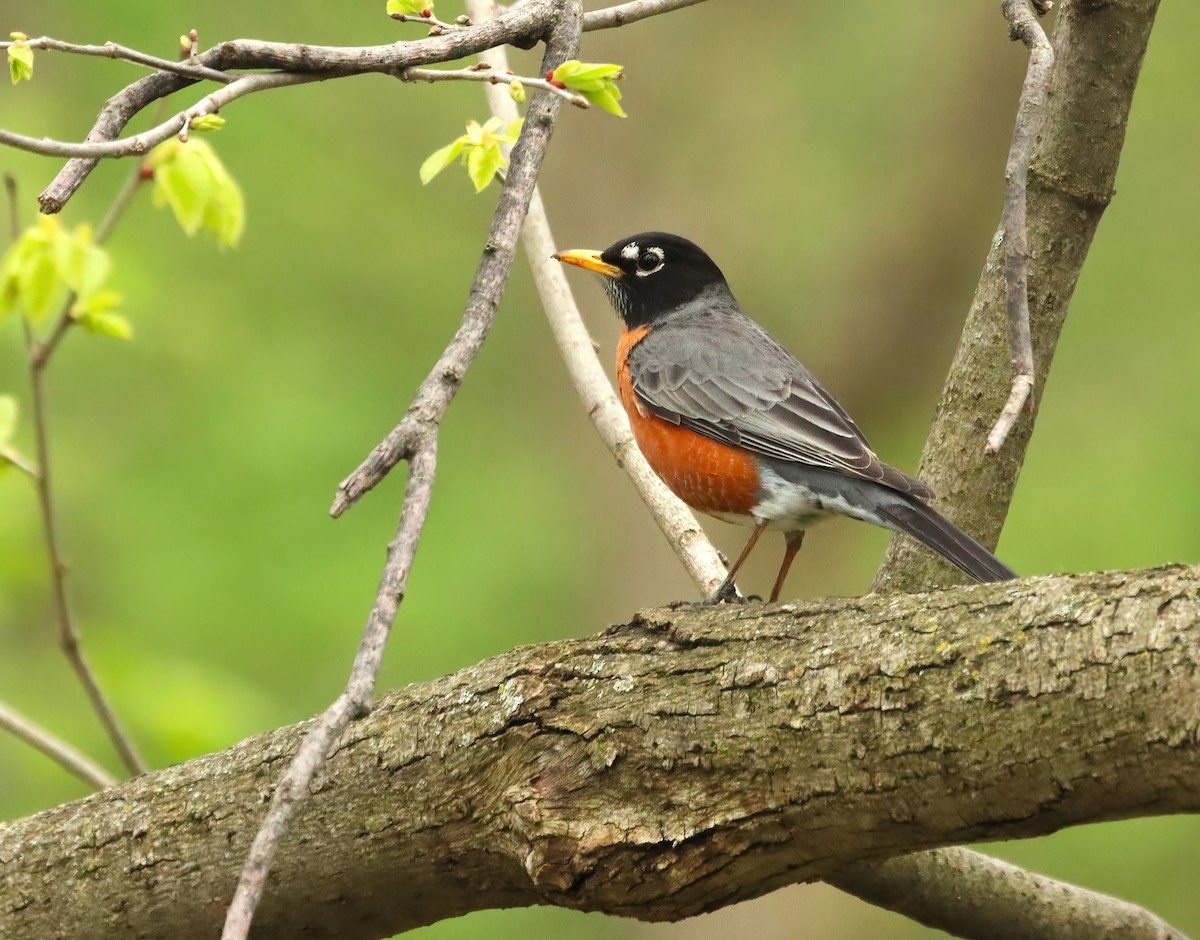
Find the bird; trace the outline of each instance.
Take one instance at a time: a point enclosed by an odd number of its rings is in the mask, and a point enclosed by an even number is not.
[[[851,417],[805,366],[741,309],[719,267],[698,245],[681,236],[651,230],[625,238],[603,250],[575,249],[556,252],[553,259],[598,274],[623,327],[615,349],[618,392],[637,444],[652,469],[675,494],[694,509],[715,518],[753,527],[747,543],[708,603],[743,600],[735,585],[736,575],[765,529],[782,530],[786,550],[768,600],[777,601],[808,527],[825,516],[846,516],[911,536],[980,583],[1016,579],[1014,570],[927,504],[934,493],[922,482],[880,461]]]

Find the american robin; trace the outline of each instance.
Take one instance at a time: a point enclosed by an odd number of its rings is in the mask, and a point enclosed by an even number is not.
[[[617,345],[616,372],[620,395],[638,445],[651,467],[673,492],[694,509],[720,519],[754,526],[748,542],[710,602],[736,599],[735,575],[765,528],[779,529],[785,534],[787,548],[769,600],[776,601],[808,526],[828,514],[848,516],[912,536],[979,582],[1014,579],[1017,574],[925,502],[934,495],[923,483],[880,461],[848,414],[800,362],[741,310],[718,266],[698,246],[681,236],[649,231],[619,241],[604,251],[573,250],[556,253],[554,258],[599,274],[624,327]]]

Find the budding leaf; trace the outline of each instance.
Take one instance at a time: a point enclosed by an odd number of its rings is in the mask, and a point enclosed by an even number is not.
[[[12,84],[16,85],[25,80],[32,80],[34,65],[33,50],[26,43],[24,34],[13,33],[13,43],[8,48],[8,60]]]
[[[73,235],[57,239],[54,246],[58,275],[64,283],[81,297],[87,297],[97,290],[106,280],[111,270],[111,262],[106,252],[100,247],[92,243],[90,227],[81,225]]]
[[[526,92],[523,84],[519,80],[515,80],[509,83],[509,92],[512,99],[518,103],[524,103],[526,100]]]
[[[502,155],[498,144],[473,147],[468,153],[467,164],[468,174],[474,185],[476,192],[482,191],[491,181],[504,163],[504,159]]]
[[[132,339],[132,326],[128,320],[122,316],[114,313],[99,311],[97,312],[85,312],[75,317],[76,321],[91,333],[127,340]]]
[[[54,218],[42,215],[37,222],[23,233],[6,254],[0,270],[0,316],[20,308],[27,321],[37,324],[46,316],[55,300],[62,292],[55,261],[55,244],[63,235],[61,224]]]
[[[432,11],[434,7],[432,0],[387,0],[386,11],[389,16],[401,16],[405,15],[420,16],[424,10]]]
[[[16,430],[18,417],[18,403],[14,396],[6,394],[0,396],[0,449],[4,448],[11,443]]]
[[[64,228],[55,217],[42,216],[35,224],[25,231],[7,253],[0,267],[0,316],[19,308],[28,322],[36,326],[69,295],[74,295],[72,315],[76,309],[107,309],[115,305],[115,293],[102,289],[111,271],[111,261],[103,248],[94,243],[90,227],[82,224],[72,231]]]
[[[419,170],[419,174],[422,184],[427,184],[439,173],[450,165],[460,156],[468,143],[461,137],[450,144],[437,150],[424,161]]]
[[[212,232],[223,246],[234,246],[240,238],[244,227],[245,208],[241,190],[211,147],[204,140],[190,139],[186,143],[174,138],[154,147],[145,163],[153,172],[154,184],[153,201],[156,206],[168,205],[188,236],[202,229]]]
[[[214,114],[206,114],[190,122],[190,126],[191,130],[203,132],[216,131],[225,126],[226,120],[218,115]]]
[[[426,183],[461,156],[466,166],[468,174],[477,192],[482,191],[506,164],[500,144],[511,144],[517,141],[523,122],[520,118],[506,124],[501,118],[493,117],[482,125],[474,121],[469,121],[465,133],[450,144],[437,150],[424,161],[419,172],[422,182]]]
[[[622,95],[615,82],[622,76],[623,66],[604,63],[586,63],[575,60],[568,60],[552,71],[548,78],[561,83],[568,89],[580,95],[590,103],[620,117],[627,117],[619,103]]]

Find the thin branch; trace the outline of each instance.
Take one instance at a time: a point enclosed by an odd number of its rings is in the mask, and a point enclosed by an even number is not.
[[[92,56],[124,60],[159,70],[174,73],[190,79],[215,81],[224,84],[234,81],[237,76],[196,64],[169,60],[151,55],[109,41],[101,45],[84,45],[67,42],[46,36],[24,40],[21,44],[37,50],[49,50],[85,56]],[[9,41],[0,42],[0,50],[14,44]]]
[[[1010,394],[987,438],[986,451],[993,454],[1001,448],[1033,393],[1035,380],[1028,297],[1028,274],[1029,260],[1026,216],[1028,171],[1032,147],[1041,119],[1042,108],[1054,62],[1054,50],[1037,20],[1050,6],[1041,2],[1036,15],[1028,0],[1002,0],[1002,11],[1009,23],[1011,39],[1020,40],[1030,49],[1029,62],[1019,101],[1015,126],[1006,166],[1007,187],[1001,224],[1005,246],[1004,266],[1010,354],[1013,374]]]
[[[392,74],[407,66],[422,66],[462,58],[494,45],[508,43],[530,46],[547,32],[549,0],[530,0],[493,22],[416,41],[364,47],[337,47],[244,40],[226,41],[188,60],[193,64],[225,71],[233,69],[267,69],[307,74],[313,80],[369,73]],[[129,121],[148,105],[193,83],[188,77],[158,71],[124,88],[105,103],[86,138],[87,142],[110,142],[116,139]],[[97,156],[73,157],[38,198],[43,212],[52,214],[61,210],[98,163]],[[261,79],[274,73],[259,73]],[[183,129],[181,120],[174,131]]]
[[[36,478],[36,488],[50,566],[51,587],[59,634],[59,643],[85,691],[92,706],[124,764],[133,775],[143,773],[146,767],[103,692],[82,650],[81,639],[72,614],[66,587],[67,564],[63,552],[53,493],[52,465],[49,450],[49,429],[43,367],[34,364],[36,345],[26,320],[26,342],[29,360],[32,412],[39,472]]]
[[[405,81],[422,81],[430,83],[449,80],[459,80],[485,82],[493,84],[509,84],[518,83],[526,88],[548,92],[557,95],[574,106],[585,110],[591,107],[587,99],[567,89],[559,87],[542,78],[519,76],[513,75],[505,69],[493,69],[484,62],[464,69],[452,70],[425,69],[413,67],[401,70],[398,76]],[[513,119],[519,116],[513,108]]]
[[[452,23],[440,20],[427,10],[428,15],[390,14],[391,18],[399,22],[409,22],[421,24],[432,28],[432,35],[440,35],[438,31],[465,28],[474,25],[469,21]]]
[[[73,143],[43,138],[34,138],[0,129],[0,143],[41,155],[93,159],[108,158],[112,159],[143,155],[154,146],[186,130],[194,121],[206,115],[218,113],[221,108],[239,98],[269,89],[325,80],[334,76],[322,73],[273,72],[244,75],[201,99],[194,105],[153,128],[127,138],[86,143]]]
[[[704,0],[633,0],[629,2],[585,13],[583,28],[585,32],[618,27],[647,18],[698,4]]]
[[[705,597],[711,594],[725,577],[726,567],[689,508],[671,492],[653,472],[633,440],[628,419],[596,355],[595,346],[577,307],[561,264],[550,259],[556,248],[540,193],[535,189],[522,233],[524,250],[548,321],[569,374],[591,422],[620,467],[627,473],[669,544]],[[501,89],[485,88],[493,115],[510,122],[518,115],[515,103]],[[508,71],[507,55],[502,47],[481,52],[480,58],[495,74]],[[468,0],[468,11],[477,22],[489,17],[491,0]]]
[[[51,356],[72,322],[71,311],[76,299],[73,291],[68,296],[48,340],[39,343],[27,319],[22,321],[27,353],[38,469],[34,477],[51,571],[51,586],[59,633],[59,643],[85,691],[94,710],[127,769],[135,775],[146,771],[145,764],[100,687],[95,675],[82,650],[81,639],[70,606],[66,584],[67,566],[62,548],[53,493],[52,470],[49,449],[49,430],[44,375]],[[98,242],[109,234],[129,202],[131,195],[128,181],[109,210],[97,234]],[[13,226],[19,229],[19,220],[16,208],[16,182],[10,177],[5,179],[13,209]]]
[[[510,8],[504,15],[487,23],[453,29],[421,40],[366,47],[336,47],[243,40],[227,41],[188,59],[189,67],[224,74],[233,69],[267,69],[308,74],[312,80],[376,72],[393,74],[402,69],[458,59],[498,45],[511,44],[528,49],[545,34],[547,0],[536,0]],[[127,123],[149,104],[193,83],[197,78],[174,71],[158,71],[126,87],[107,101],[83,144],[50,143],[0,130],[0,142],[34,151],[72,157],[38,199],[43,213],[60,212],[102,156],[128,156],[125,143],[117,144],[111,152],[100,145],[113,144]],[[700,0],[637,0],[587,14],[589,29],[611,28],[687,6]],[[184,129],[183,114],[172,120],[170,130],[159,127],[160,141]],[[236,78],[231,85],[251,77],[267,79],[273,72]],[[258,84],[254,90],[275,86]],[[146,146],[154,145],[147,139],[142,141]]]
[[[97,789],[103,789],[117,784],[119,780],[102,767],[64,741],[39,726],[4,703],[0,701],[0,726],[39,751],[76,777]]]
[[[346,689],[316,723],[276,789],[267,814],[254,839],[226,918],[221,940],[241,940],[247,936],[277,847],[293,815],[309,794],[311,782],[322,765],[332,743],[352,719],[369,714],[370,703],[385,646],[405,591],[431,498],[436,468],[437,439],[441,422],[465,374],[489,333],[515,253],[516,242],[561,103],[556,97],[542,96],[533,102],[505,180],[460,327],[417,393],[404,419],[385,443],[396,448],[397,459],[409,460],[409,476],[400,519]],[[579,0],[568,0],[552,10],[553,24],[547,43],[543,68],[552,68],[573,55],[578,45],[581,15]]]
[[[1092,940],[1099,937],[1145,938],[1149,940],[1188,940],[1185,935],[1150,911],[1115,897],[1049,878],[967,849],[952,847],[915,853],[881,861],[849,865],[827,880],[865,900],[952,935],[977,940]],[[943,890],[948,882],[960,886],[958,892]]]

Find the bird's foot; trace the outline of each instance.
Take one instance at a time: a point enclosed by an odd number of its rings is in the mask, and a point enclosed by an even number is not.
[[[741,595],[737,590],[736,585],[731,582],[724,582],[716,589],[712,595],[700,602],[700,606],[713,606],[726,603],[744,604],[763,600],[759,595]]]

